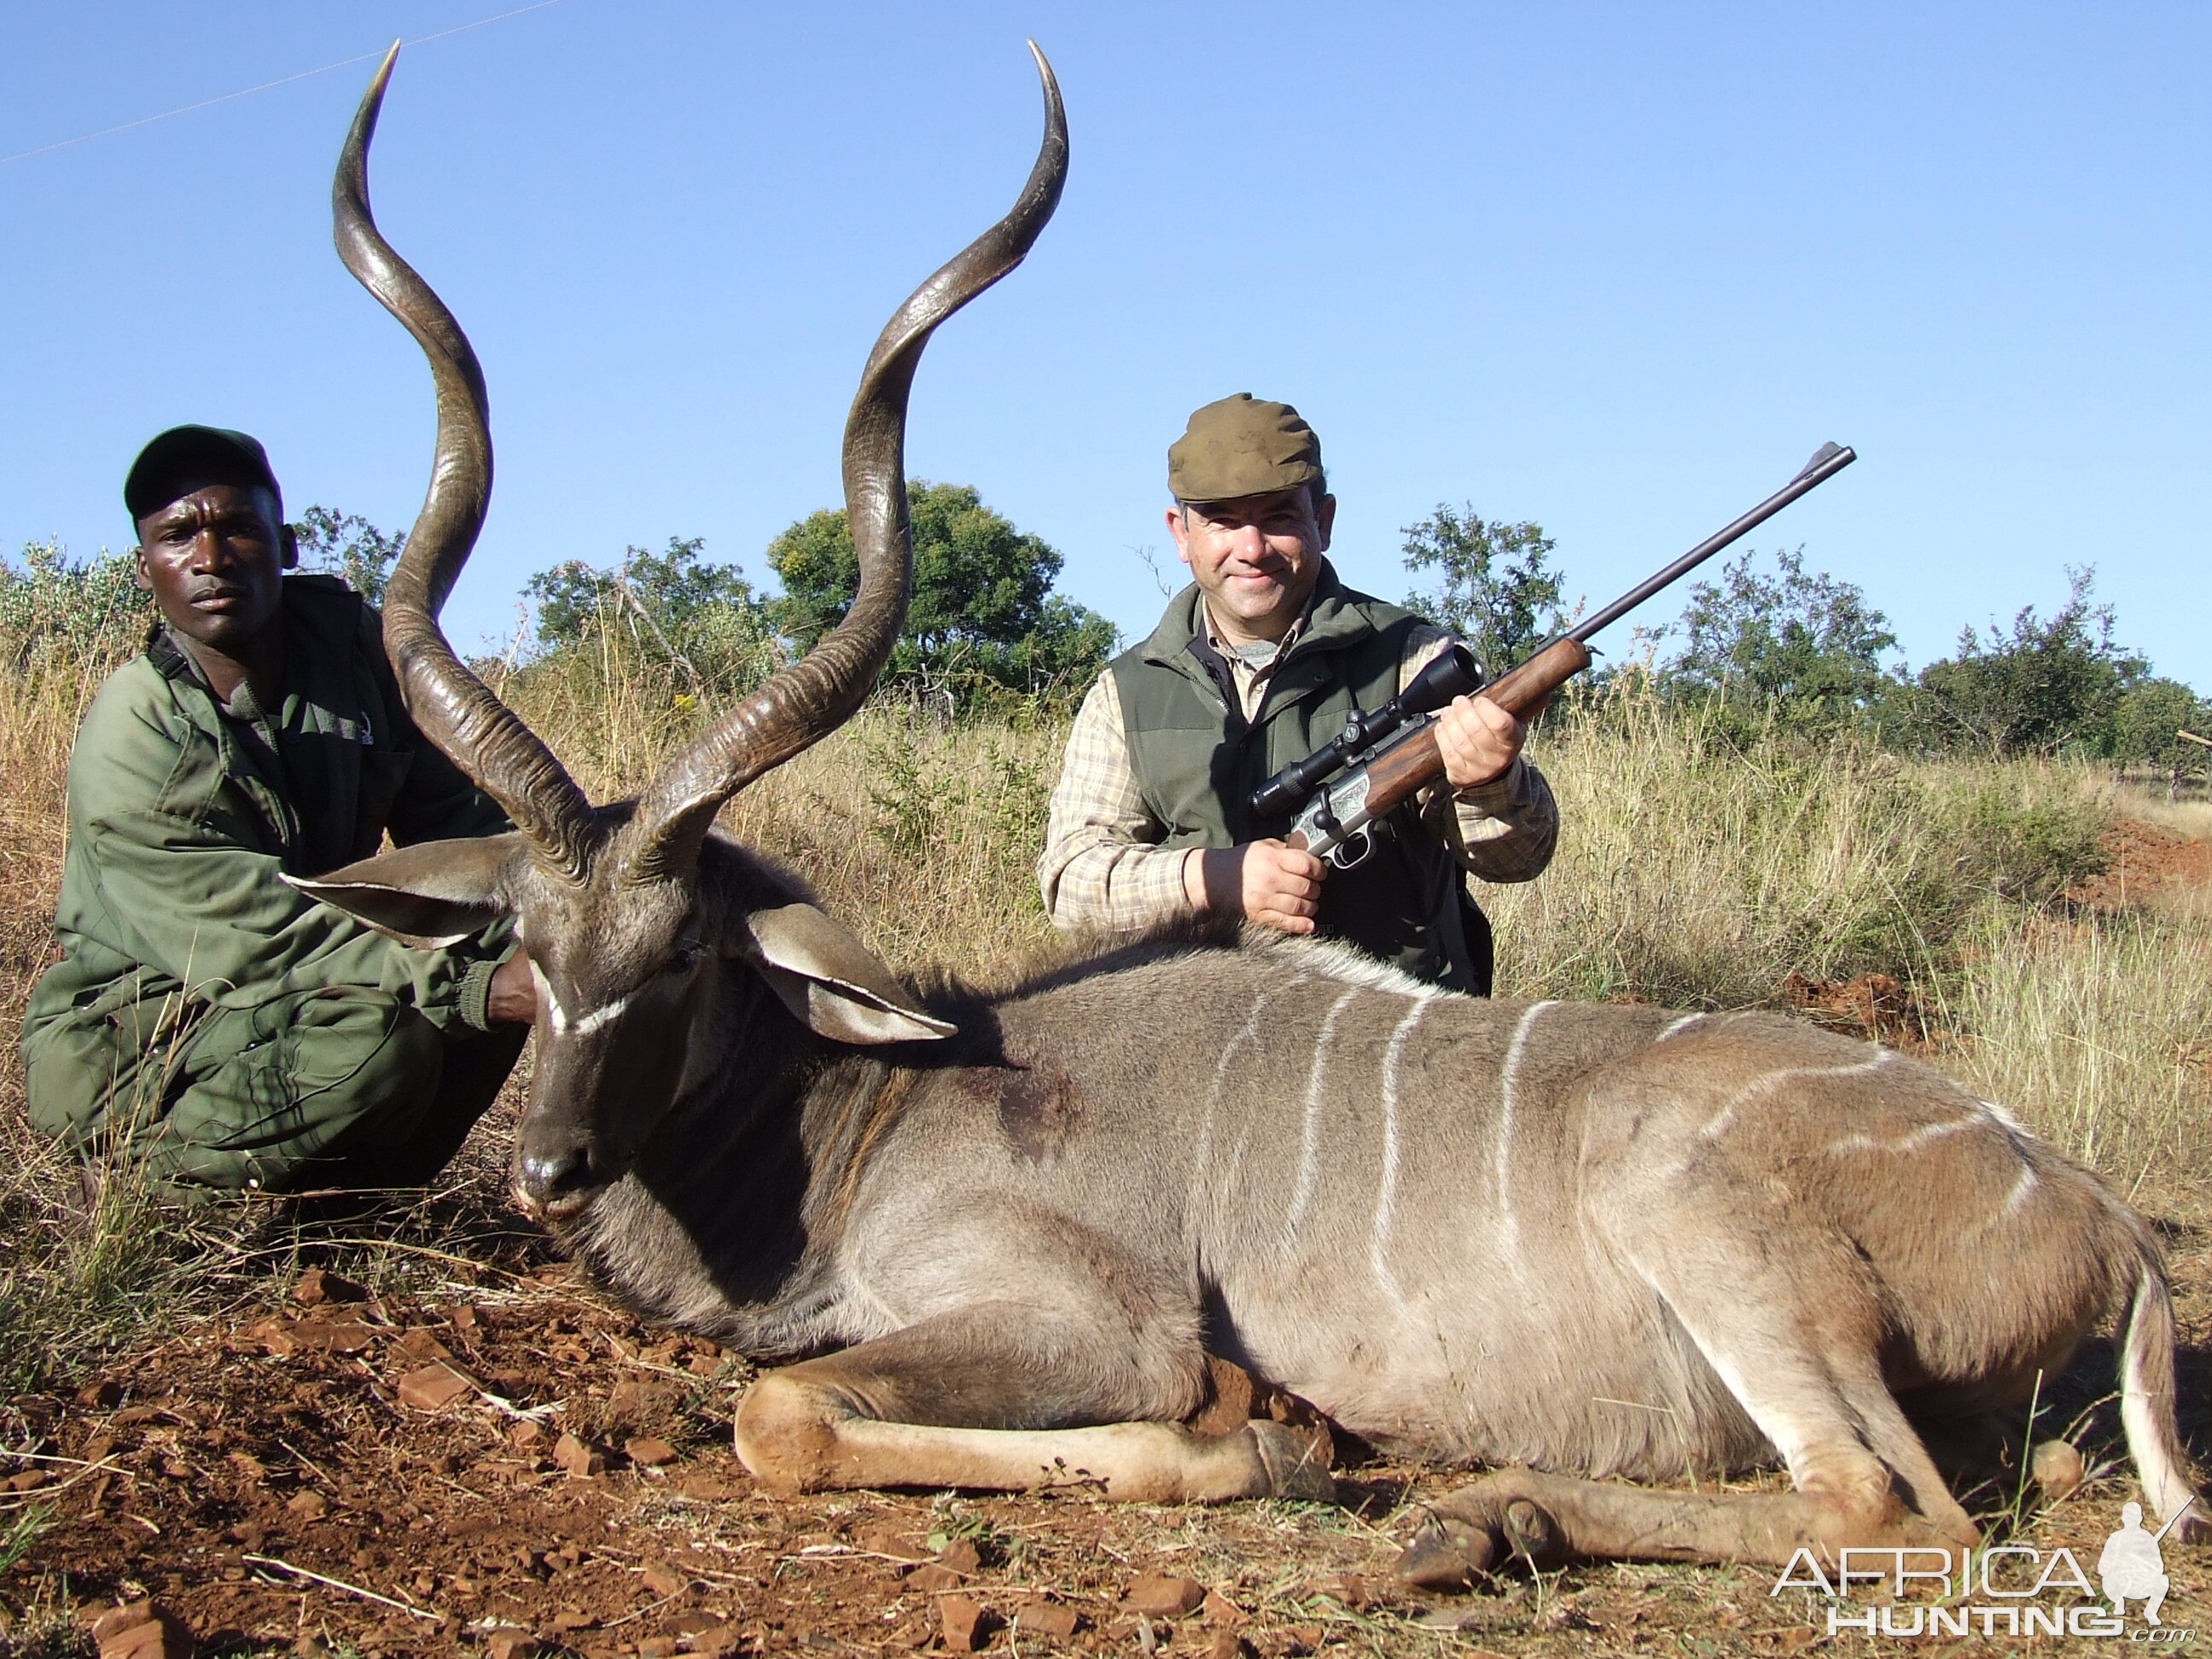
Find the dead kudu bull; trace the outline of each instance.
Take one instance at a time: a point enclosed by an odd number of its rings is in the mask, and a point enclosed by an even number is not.
[[[821,1354],[763,1377],[738,1414],[739,1455],[771,1486],[1019,1488],[1087,1480],[1121,1498],[1210,1500],[1328,1491],[1302,1438],[1267,1421],[1208,1437],[1181,1426],[1204,1394],[1209,1349],[1311,1401],[1365,1439],[1434,1458],[1505,1466],[1449,1500],[1407,1554],[1410,1574],[1441,1581],[1519,1552],[1784,1562],[1800,1547],[1967,1543],[1977,1532],[1941,1476],[2108,1318],[2120,1317],[2124,1428],[2150,1502],[2168,1518],[2193,1498],[2175,1427],[2173,1319],[2154,1237],[2097,1179],[1925,1066],[1779,1017],[1470,1000],[1422,987],[1332,946],[1274,938],[1140,944],[994,994],[914,991],[814,904],[800,881],[713,828],[732,794],[850,717],[899,630],[910,580],[902,477],[906,393],[931,329],[1018,262],[1054,210],[1066,162],[1061,106],[1048,69],[1044,146],[1017,207],[901,307],[871,356],[848,426],[843,470],[862,586],[842,624],[672,759],[635,803],[592,806],[546,747],[454,658],[435,618],[479,529],[491,471],[481,376],[461,330],[372,224],[365,160],[385,77],[363,102],[337,175],[337,241],[349,266],[417,337],[434,368],[440,409],[434,482],[387,598],[386,640],[422,728],[506,805],[518,830],[495,840],[417,847],[337,871],[308,889],[404,938],[449,939],[513,915],[539,986],[537,1072],[514,1166],[517,1190],[608,1283],[648,1312],[759,1357]],[[1739,1468],[1780,1459],[1795,1490],[1725,1497],[1598,1483]]]

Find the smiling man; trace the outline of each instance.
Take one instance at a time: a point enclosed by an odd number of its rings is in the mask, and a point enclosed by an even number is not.
[[[79,732],[68,775],[70,837],[55,925],[60,956],[32,994],[22,1043],[33,1121],[94,1167],[131,1161],[166,1197],[188,1200],[220,1190],[413,1185],[429,1179],[491,1101],[519,1053],[535,1002],[526,969],[501,929],[447,949],[408,948],[299,893],[284,878],[313,876],[374,853],[380,842],[480,836],[506,828],[501,812],[415,732],[384,655],[377,613],[333,577],[289,574],[297,550],[262,445],[241,433],[187,425],[155,437],[130,469],[124,495],[138,534],[137,574],[160,613],[144,650],[104,684]]]
[[[1071,734],[1037,870],[1048,912],[1061,927],[1135,933],[1196,915],[1243,918],[1287,932],[1341,938],[1416,977],[1480,995],[1490,992],[1490,933],[1465,881],[1525,882],[1546,867],[1556,841],[1557,813],[1548,786],[1522,754],[1522,725],[1486,697],[1461,698],[1441,714],[1437,731],[1448,780],[1378,823],[1371,854],[1351,870],[1335,870],[1279,839],[1288,824],[1260,817],[1245,802],[1256,785],[1339,734],[1350,711],[1379,708],[1441,650],[1449,636],[1403,610],[1344,586],[1326,557],[1335,514],[1316,434],[1291,406],[1239,394],[1201,407],[1169,453],[1168,529],[1193,576],[1151,637],[1115,659],[1085,698]]]

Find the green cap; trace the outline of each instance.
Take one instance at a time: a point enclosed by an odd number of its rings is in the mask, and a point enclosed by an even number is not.
[[[131,467],[123,489],[126,507],[135,522],[175,500],[173,488],[191,477],[201,480],[265,485],[277,499],[281,516],[281,490],[261,443],[248,434],[236,430],[186,424],[164,431],[148,442]]]
[[[1267,494],[1322,480],[1324,475],[1318,438],[1293,406],[1242,392],[1206,405],[1192,413],[1186,433],[1169,449],[1169,484],[1174,499],[1186,502],[1218,501]]]

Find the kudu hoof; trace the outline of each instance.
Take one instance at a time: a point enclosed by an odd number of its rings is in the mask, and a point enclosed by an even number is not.
[[[1505,1550],[1501,1537],[1486,1528],[1473,1525],[1461,1519],[1431,1512],[1406,1547],[1395,1567],[1399,1578],[1416,1587],[1434,1590],[1463,1589],[1489,1574]]]
[[[1255,1420],[1248,1425],[1269,1482],[1269,1496],[1301,1502],[1333,1503],[1337,1493],[1334,1482],[1313,1438],[1273,1421]]]
[[[1545,1508],[1531,1499],[1475,1486],[1451,1495],[1430,1514],[1401,1554],[1395,1569],[1401,1580],[1430,1589],[1463,1589],[1518,1557],[1537,1570],[1548,1570],[1564,1563],[1572,1553],[1563,1528]]]

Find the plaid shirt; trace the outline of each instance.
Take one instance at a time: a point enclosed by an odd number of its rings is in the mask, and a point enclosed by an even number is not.
[[[1046,909],[1057,927],[1136,932],[1192,913],[1182,872],[1192,848],[1160,848],[1166,830],[1146,806],[1131,767],[1117,686],[1110,669],[1093,685],[1077,714],[1051,803],[1045,845],[1036,867]],[[1419,812],[1425,825],[1447,842],[1469,875],[1496,883],[1530,881],[1547,867],[1556,844],[1559,811],[1547,782],[1524,755],[1496,780],[1456,793],[1440,784],[1422,793]],[[1224,648],[1249,720],[1255,716],[1277,664],[1302,630],[1303,623],[1286,635],[1273,660],[1255,666]],[[1401,689],[1451,638],[1445,631],[1424,625],[1411,633],[1399,676]]]

